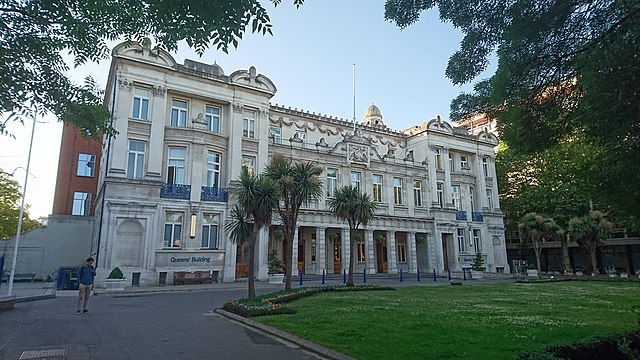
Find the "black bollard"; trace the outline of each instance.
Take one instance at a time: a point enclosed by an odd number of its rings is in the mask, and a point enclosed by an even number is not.
[[[363,283],[366,283],[366,267],[363,271]]]
[[[465,280],[467,280],[466,277],[466,272],[464,268],[463,269],[463,280],[467,281]]]
[[[404,270],[400,269],[400,282],[403,282],[403,271]]]
[[[325,283],[325,271],[323,268],[322,275],[322,285],[326,284]]]
[[[448,270],[448,280],[450,283],[451,279],[451,272],[449,268]]]
[[[346,284],[346,269],[343,269],[343,284]]]
[[[420,279],[420,272],[418,268],[417,270],[417,280],[419,283]]]
[[[302,271],[299,270],[299,278],[300,276],[299,285],[302,286],[303,284],[303,275]]]
[[[436,279],[436,271],[437,270],[433,269],[433,280],[434,282],[438,281]]]

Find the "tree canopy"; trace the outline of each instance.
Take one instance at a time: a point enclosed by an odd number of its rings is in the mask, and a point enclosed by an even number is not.
[[[640,2],[608,0],[543,0],[484,2],[462,2],[450,0],[387,0],[385,8],[385,18],[403,28],[417,21],[423,11],[438,7],[441,20],[450,23],[465,34],[459,49],[450,58],[445,72],[455,85],[475,80],[487,67],[492,55],[497,54],[497,69],[494,75],[478,83],[471,94],[462,94],[452,102],[452,116],[454,120],[469,113],[484,112],[496,117],[504,140],[516,154],[535,154],[557,146],[566,146],[575,136],[581,136],[600,153],[591,171],[578,181],[597,184],[591,195],[595,202],[605,205],[611,214],[638,224],[640,211],[640,184],[629,175],[640,173],[640,110]]]
[[[0,170],[0,239],[7,239],[16,236],[19,216],[21,193],[19,184],[11,175]],[[28,209],[28,205],[25,205],[23,216],[22,233],[41,226],[39,222],[29,218]]]
[[[14,119],[29,115],[34,109],[41,114],[48,112],[79,128],[87,135],[97,137],[101,133],[111,133],[109,126],[109,115],[100,98],[80,85],[71,82],[66,73],[69,69],[63,58],[64,53],[71,55],[75,66],[90,62],[97,62],[109,58],[110,50],[106,41],[129,40],[144,42],[153,41],[157,47],[171,51],[177,50],[178,41],[184,41],[200,55],[212,47],[227,52],[230,46],[237,47],[248,26],[253,33],[272,34],[272,27],[268,13],[259,0],[218,1],[214,3],[189,0],[124,0],[114,1],[42,0],[0,0],[0,113],[6,116],[0,123],[0,134],[10,133],[7,124]],[[292,0],[296,8],[303,4],[304,0]],[[282,0],[269,0],[276,7]]]

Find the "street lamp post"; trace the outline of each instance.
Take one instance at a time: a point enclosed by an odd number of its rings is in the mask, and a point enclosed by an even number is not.
[[[23,218],[26,193],[31,157],[32,148],[34,136],[36,120],[35,109],[34,111],[33,118],[33,122],[31,135],[29,147],[28,155],[25,178],[23,187],[21,203],[19,214],[18,225],[16,235],[16,239],[14,247],[13,259],[8,286],[8,296],[12,296],[12,291],[17,259],[18,253],[19,242],[22,229]]]

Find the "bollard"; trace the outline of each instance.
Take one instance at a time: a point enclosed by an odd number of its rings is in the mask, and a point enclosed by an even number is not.
[[[322,275],[322,285],[326,284],[325,283],[325,271],[323,268]]]
[[[417,270],[417,280],[419,283],[420,279],[420,272],[418,268]]]
[[[363,283],[366,283],[366,267],[363,271]]]
[[[433,280],[434,282],[438,281],[436,279],[436,271],[434,267],[433,272]]]
[[[346,269],[343,269],[343,284],[346,284]]]
[[[403,271],[404,270],[400,269],[400,282],[403,282]]]
[[[302,271],[299,270],[299,278],[300,276],[299,285],[302,286],[303,284],[303,275]]]
[[[467,280],[466,276],[466,272],[464,268],[463,269],[463,280],[467,281],[465,280]]]
[[[451,272],[449,268],[448,270],[448,280],[450,283],[451,279]]]

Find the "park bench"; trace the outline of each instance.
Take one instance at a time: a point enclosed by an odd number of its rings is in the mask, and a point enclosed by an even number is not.
[[[173,285],[178,285],[201,284],[211,284],[214,280],[211,271],[196,271],[192,272],[182,271],[175,271],[174,274]]]
[[[14,282],[17,281],[26,281],[28,280],[32,282],[34,281],[36,277],[36,273],[18,273],[14,274]],[[10,277],[10,271],[5,273],[4,272],[2,281],[8,281]]]

